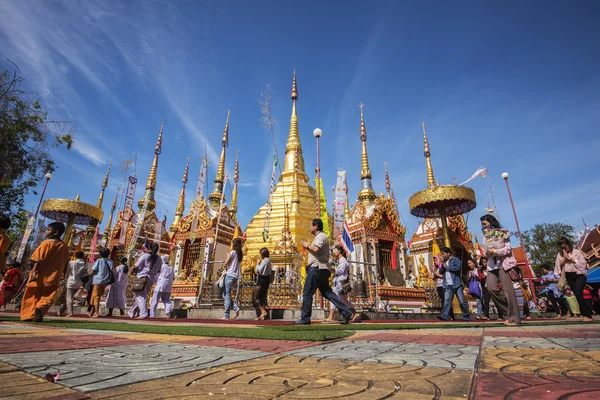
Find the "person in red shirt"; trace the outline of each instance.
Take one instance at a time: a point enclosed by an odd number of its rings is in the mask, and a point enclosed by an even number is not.
[[[595,314],[593,304],[593,298],[592,291],[593,289],[588,285],[586,285],[583,290],[583,297],[584,301],[588,304],[589,309]]]
[[[20,269],[21,264],[18,262],[14,262],[9,268],[4,275],[4,281],[0,289],[0,307],[4,307],[10,300],[11,297],[17,289],[17,286],[21,278],[21,274]]]

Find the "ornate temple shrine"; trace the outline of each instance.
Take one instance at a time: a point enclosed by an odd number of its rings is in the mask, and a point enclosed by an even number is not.
[[[237,210],[239,170],[239,163],[236,157],[234,176],[234,186],[232,192],[232,197],[229,207],[225,204],[225,196],[224,189],[226,181],[225,166],[227,149],[229,141],[229,111],[221,143],[222,148],[215,178],[213,191],[209,194],[208,205],[201,192],[197,193],[195,198],[192,202],[189,213],[184,216],[185,198],[185,188],[188,177],[188,165],[186,169],[182,181],[182,187],[173,223],[170,228],[172,235],[170,239],[173,250],[171,254],[171,260],[175,270],[176,280],[173,286],[173,296],[188,301],[192,304],[209,302],[213,295],[213,283],[217,280],[221,270],[221,263],[225,259],[235,232],[238,227],[236,214]],[[197,295],[202,289],[202,296]]]
[[[143,198],[138,201],[139,212],[136,216],[131,215],[131,222],[127,222],[126,213],[132,213],[132,210],[126,209],[119,212],[117,221],[107,241],[107,246],[111,249],[111,258],[116,261],[125,256],[129,257],[133,256],[128,250],[139,251],[146,241],[151,242],[158,242],[160,246],[160,253],[164,254],[168,254],[170,250],[169,245],[169,236],[164,226],[165,221],[160,221],[155,212],[156,204],[154,196],[157,182],[157,173],[159,156],[162,149],[162,142],[164,123],[163,121],[155,148],[153,161],[146,184]],[[133,237],[139,224],[138,234],[136,238]],[[124,228],[127,232],[121,232]]]

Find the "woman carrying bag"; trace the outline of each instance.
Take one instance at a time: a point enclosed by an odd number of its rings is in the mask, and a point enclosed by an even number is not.
[[[338,260],[338,265],[335,270],[334,276],[332,279],[333,287],[333,291],[354,315],[354,317],[351,322],[355,322],[360,316],[353,307],[348,298],[348,293],[350,293],[351,289],[349,278],[349,265],[347,260],[345,257],[345,251],[341,246],[337,245],[333,249],[333,257]],[[329,316],[325,321],[330,322],[334,322],[335,305],[331,302]]]
[[[156,281],[162,265],[162,260],[158,254],[159,246],[156,242],[151,244],[151,252],[143,254],[138,260],[131,272],[137,274],[135,279],[131,282],[131,286],[134,296],[134,304],[128,313],[131,319],[139,312],[139,319],[145,319],[149,316],[147,304],[147,297],[150,290]]]
[[[583,296],[583,291],[586,285],[588,264],[583,253],[579,249],[574,249],[570,240],[565,237],[561,237],[558,242],[559,251],[557,255],[554,273],[560,275],[559,288],[564,290],[565,284],[565,280],[568,285],[575,296],[584,322],[593,322],[591,310],[588,305]]]

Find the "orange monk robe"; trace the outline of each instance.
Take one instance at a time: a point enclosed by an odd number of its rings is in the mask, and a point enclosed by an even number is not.
[[[9,237],[3,232],[0,232],[0,271],[5,271],[6,269],[6,253],[8,250],[10,243]]]
[[[22,320],[29,320],[34,318],[36,308],[45,314],[52,304],[53,299],[62,278],[63,273],[69,259],[69,255],[68,246],[60,240],[44,240],[30,258],[31,261],[38,264],[36,270],[36,277],[32,278],[30,273],[30,278],[23,297],[20,314]]]

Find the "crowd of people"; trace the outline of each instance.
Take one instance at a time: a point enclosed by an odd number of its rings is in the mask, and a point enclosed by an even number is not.
[[[89,317],[100,318],[100,302],[107,289],[106,300],[107,316],[112,316],[116,308],[122,317],[125,313],[128,285],[133,293],[133,305],[128,312],[129,317],[139,319],[156,318],[159,301],[163,303],[167,319],[173,315],[171,295],[175,272],[167,255],[159,255],[159,245],[153,242],[136,261],[130,273],[127,258],[122,258],[118,266],[113,265],[108,248],[99,248],[99,257],[92,263],[86,262],[84,252],[78,251],[70,262],[68,247],[61,239],[65,231],[64,223],[55,222],[49,224],[43,241],[28,259],[28,271],[22,274],[20,262],[13,262],[5,268],[5,255],[9,245],[6,231],[10,226],[10,218],[0,214],[0,266],[3,278],[0,288],[0,307],[4,306],[19,290],[20,283],[24,288],[20,311],[22,320],[39,322],[54,302],[62,284],[64,291],[64,303],[59,313],[71,318],[76,302],[87,304]],[[455,320],[452,302],[456,296],[464,320],[472,320],[465,290],[476,300],[476,320],[490,320],[490,303],[495,305],[498,317],[509,327],[521,324],[521,314],[517,294],[519,290],[524,296],[523,317],[529,320],[531,310],[546,310],[551,306],[559,318],[581,315],[586,323],[593,320],[592,288],[586,284],[588,265],[584,254],[563,237],[558,242],[555,266],[542,265],[541,283],[545,286],[538,303],[534,302],[531,291],[521,274],[511,248],[509,232],[502,228],[494,216],[488,214],[480,217],[484,239],[484,250],[478,259],[468,258],[465,269],[449,247],[442,247],[439,255],[434,255],[433,275],[442,304],[441,320]],[[311,324],[313,297],[317,290],[330,302],[330,313],[326,321],[335,321],[335,310],[339,311],[343,323],[355,321],[359,316],[347,296],[352,290],[350,283],[350,267],[343,247],[335,246],[331,249],[320,218],[311,222],[310,232],[314,235],[312,242],[301,241],[308,254],[305,283],[303,290],[301,316],[296,324]],[[242,252],[242,238],[235,238],[227,255],[218,284],[224,294],[224,319],[238,318]],[[273,282],[274,274],[267,248],[261,248],[261,262],[256,267],[256,287],[251,298],[259,321],[268,318],[267,305],[269,286]],[[149,294],[154,288],[148,308]],[[549,304],[543,301],[546,296]]]

